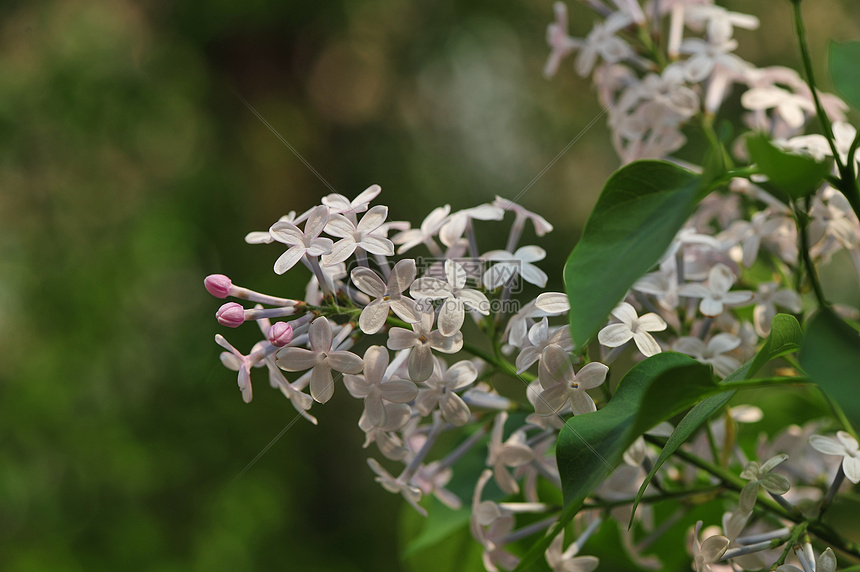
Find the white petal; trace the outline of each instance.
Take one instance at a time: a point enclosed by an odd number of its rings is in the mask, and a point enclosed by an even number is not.
[[[574,379],[573,368],[569,360],[568,355],[560,346],[553,344],[546,347],[543,351],[540,362],[540,370],[539,377],[542,385],[545,389],[557,383],[565,384]]]
[[[618,347],[628,342],[633,337],[633,333],[627,324],[612,324],[600,330],[598,334],[598,339],[601,344],[608,347]]]
[[[537,246],[525,246],[516,250],[513,254],[513,258],[526,262],[534,262],[542,260],[547,256],[545,250]]]
[[[394,246],[392,242],[386,238],[373,235],[365,235],[360,242],[360,246],[366,251],[372,254],[379,255],[390,256],[394,256]]]
[[[449,393],[446,399],[440,400],[440,407],[443,417],[451,424],[457,426],[462,426],[468,423],[471,414],[469,409],[465,402],[457,394]]]
[[[407,380],[398,379],[381,383],[382,397],[387,400],[396,403],[407,403],[415,399],[418,394],[418,387],[411,381]]]
[[[314,400],[322,404],[326,403],[333,396],[334,390],[334,384],[330,368],[322,364],[317,364],[312,371],[310,382],[310,393]]]
[[[708,342],[707,347],[712,355],[716,355],[726,353],[735,349],[741,345],[742,341],[739,337],[728,333],[721,333],[716,335]]]
[[[571,410],[577,415],[589,413],[596,411],[596,406],[592,398],[584,391],[570,391]]]
[[[660,346],[652,336],[646,332],[637,332],[633,334],[634,342],[641,353],[647,357],[655,355],[662,351]]]
[[[381,383],[384,377],[386,369],[389,363],[389,354],[386,348],[376,345],[368,348],[364,355],[364,376],[368,383],[373,384],[377,384]]]
[[[353,254],[356,248],[356,243],[352,237],[346,237],[333,244],[330,254],[323,255],[322,260],[322,264],[325,266],[331,266],[345,261]]]
[[[612,310],[611,314],[624,324],[630,328],[638,318],[638,316],[633,306],[626,302],[622,302],[617,307]]]
[[[391,298],[389,301],[390,306],[397,316],[408,323],[414,323],[419,321],[421,313],[415,301],[405,297],[399,297],[397,298]]]
[[[470,308],[484,315],[489,315],[490,304],[486,296],[479,291],[472,289],[462,289],[457,292],[457,297],[465,303]]]
[[[548,275],[540,269],[538,267],[528,263],[524,263],[519,271],[524,280],[541,288],[545,287],[548,279]]]
[[[352,237],[355,227],[352,222],[342,215],[337,214],[331,217],[325,227],[325,232],[330,235],[339,238]]]
[[[409,288],[416,278],[416,264],[414,259],[403,259],[396,264],[391,271],[388,283],[389,289],[389,293],[400,293]]]
[[[467,273],[463,266],[453,260],[446,260],[444,266],[446,278],[450,286],[453,288],[461,289],[465,286],[467,278]]]
[[[598,362],[590,362],[581,369],[575,376],[575,380],[581,389],[591,389],[599,386],[604,382],[609,369],[605,364]]]
[[[452,365],[447,371],[444,376],[444,380],[450,391],[457,391],[466,387],[474,382],[477,378],[478,373],[476,367],[471,361],[463,360]]]
[[[371,388],[362,376],[346,375],[342,377],[344,384],[351,395],[356,398],[365,398],[369,393]]]
[[[370,394],[365,399],[365,413],[369,422],[376,427],[381,427],[386,422],[386,414],[381,397],[377,394]]]
[[[655,313],[649,313],[640,317],[638,321],[640,328],[646,331],[662,331],[667,328],[667,324],[662,317]]]
[[[328,215],[329,211],[328,207],[322,205],[313,209],[310,213],[304,228],[304,235],[308,237],[316,237],[320,235],[328,222]]]
[[[708,277],[708,285],[711,292],[723,294],[729,291],[735,280],[735,276],[729,267],[721,263],[717,263],[710,269]]]
[[[357,226],[357,230],[364,232],[371,232],[376,229],[384,223],[388,215],[388,207],[379,205],[372,208],[364,215]]]
[[[465,311],[463,302],[455,298],[448,298],[442,302],[438,322],[439,331],[445,336],[452,336],[460,330],[464,322]]]
[[[281,275],[283,274],[293,267],[305,255],[306,250],[303,246],[299,245],[297,246],[293,246],[283,253],[276,261],[274,265],[274,270],[276,274]]]
[[[351,275],[352,281],[359,290],[371,296],[379,298],[385,294],[386,286],[382,280],[374,271],[364,267],[359,267],[352,270]]]
[[[419,345],[414,347],[409,357],[408,365],[409,377],[416,382],[422,382],[428,380],[432,374],[434,366],[432,353],[430,347],[426,345]]]
[[[309,327],[308,334],[310,344],[314,351],[318,353],[323,352],[328,352],[331,350],[332,338],[332,332],[331,325],[325,317],[321,317],[314,320]]]
[[[348,351],[337,351],[327,354],[326,363],[333,369],[343,373],[356,374],[361,372],[363,367],[363,360],[358,356]]]
[[[387,347],[392,350],[402,350],[410,348],[416,345],[417,341],[417,335],[412,331],[397,327],[393,327],[389,332],[387,343]]]
[[[564,408],[568,400],[568,389],[566,385],[559,383],[548,387],[539,394],[535,402],[535,410],[538,415],[547,416],[556,414]]]
[[[410,295],[417,299],[434,299],[445,298],[451,295],[451,287],[448,283],[436,278],[425,276],[414,281],[410,288]]]
[[[316,353],[312,351],[303,348],[287,347],[279,351],[276,360],[279,367],[287,371],[302,371],[312,368],[316,363]]]
[[[860,458],[847,456],[843,460],[842,467],[846,477],[850,481],[855,484],[860,483]]]
[[[561,293],[541,293],[534,302],[537,308],[549,314],[560,314],[570,311],[570,305],[568,295]]]
[[[708,297],[704,297],[700,303],[699,309],[702,314],[708,317],[717,317],[722,313],[724,308],[722,302],[714,300]]]
[[[330,253],[333,247],[333,240],[326,238],[312,238],[310,244],[307,248],[307,255],[315,257]]]
[[[380,298],[374,300],[363,309],[359,317],[359,326],[362,331],[367,334],[374,334],[381,330],[387,320],[389,312],[389,302]]]
[[[270,228],[269,233],[274,240],[290,245],[298,245],[304,243],[304,235],[294,224],[287,222],[280,221],[273,224]]]
[[[675,351],[691,356],[698,359],[702,359],[705,349],[705,344],[698,338],[690,336],[684,336],[675,341],[672,347]]]

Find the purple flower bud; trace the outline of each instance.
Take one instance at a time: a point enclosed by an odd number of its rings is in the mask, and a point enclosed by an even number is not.
[[[211,295],[222,299],[227,297],[232,287],[232,282],[227,276],[219,274],[214,274],[206,277],[204,281],[204,286]]]
[[[222,305],[216,313],[216,318],[221,325],[234,328],[238,327],[244,323],[245,319],[245,310],[240,304],[233,302]]]
[[[277,322],[270,327],[267,334],[267,339],[273,346],[280,347],[286,346],[293,339],[293,330],[291,326],[288,322]]]

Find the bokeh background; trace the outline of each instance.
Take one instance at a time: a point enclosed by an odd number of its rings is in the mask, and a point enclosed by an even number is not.
[[[294,417],[292,406],[258,377],[254,402],[242,404],[234,374],[221,366],[213,336],[220,331],[243,351],[258,339],[252,327],[224,333],[212,317],[220,302],[206,295],[201,279],[216,271],[254,289],[287,296],[300,294],[305,276],[278,277],[270,270],[280,248],[244,244],[245,233],[266,228],[287,210],[305,210],[330,190],[241,103],[244,97],[338,191],[351,197],[377,182],[393,219],[419,221],[435,206],[469,207],[500,195],[514,198],[600,111],[587,83],[574,76],[570,64],[551,82],[542,77],[545,29],[552,16],[551,0],[349,0],[313,2],[262,0],[138,1],[124,0],[8,0],[0,9],[0,570],[400,570],[401,501],[374,484],[355,424],[361,407],[342,392],[330,405],[313,409],[321,424],[297,423],[239,478],[244,468]],[[601,119],[520,198],[522,203],[546,216],[558,229],[544,245],[551,290],[561,289],[561,267],[606,177],[618,166]],[[787,1],[728,4],[766,17],[761,34],[740,33],[742,55],[763,65],[796,62]],[[855,2],[819,1],[808,7],[811,43],[822,72],[826,41],[860,38]],[[593,17],[581,6],[573,6],[572,30],[587,33]]]

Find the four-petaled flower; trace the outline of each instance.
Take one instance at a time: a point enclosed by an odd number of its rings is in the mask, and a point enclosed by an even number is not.
[[[601,344],[607,347],[618,347],[626,343],[632,338],[640,352],[647,357],[649,357],[661,352],[660,346],[648,332],[661,331],[665,330],[667,326],[666,322],[657,313],[649,313],[639,317],[634,307],[627,302],[623,302],[613,310],[612,315],[621,323],[608,325],[599,331],[598,339]]]
[[[489,302],[484,294],[476,290],[465,288],[467,277],[467,273],[463,266],[453,260],[446,260],[444,267],[446,281],[426,276],[415,281],[410,288],[410,295],[418,300],[427,300],[442,299],[438,320],[439,331],[446,336],[452,336],[460,330],[464,322],[466,305],[484,315],[489,315]]]
[[[286,371],[299,371],[312,369],[310,383],[310,392],[314,400],[320,403],[325,403],[332,397],[334,390],[333,370],[347,374],[357,374],[362,371],[363,363],[360,357],[351,352],[342,350],[332,351],[332,330],[327,318],[321,317],[312,322],[308,331],[308,336],[311,349],[292,347],[287,347],[280,350],[277,355],[277,364]]]
[[[364,374],[360,376],[354,375],[344,375],[344,383],[350,393],[354,397],[364,399],[365,413],[369,422],[376,427],[384,427],[387,422],[387,414],[383,400],[393,403],[407,403],[413,400],[418,394],[418,388],[412,381],[401,379],[390,379],[386,371],[389,364],[389,354],[387,349],[382,346],[371,346],[366,351],[364,357]]]
[[[279,242],[289,245],[291,247],[277,259],[274,266],[275,273],[279,275],[283,274],[295,265],[304,256],[318,257],[331,251],[333,243],[330,238],[319,238],[328,220],[328,206],[319,206],[310,211],[303,232],[295,224],[285,221],[279,221],[273,224],[269,231],[272,237]]]
[[[575,373],[566,351],[559,345],[549,345],[543,350],[539,370],[539,380],[543,390],[536,399],[535,407],[537,414],[546,416],[558,414],[569,402],[574,414],[582,414],[596,411],[596,405],[585,390],[597,387],[604,382],[609,368],[602,363],[592,362],[582,367],[579,372]]]
[[[391,328],[387,345],[389,349],[398,350],[411,349],[408,364],[409,377],[416,382],[426,381],[433,374],[434,364],[432,350],[450,354],[455,353],[461,349],[463,344],[463,337],[461,332],[457,332],[454,336],[446,337],[438,330],[432,330],[435,314],[431,311],[422,313],[419,320],[412,325],[413,331],[397,327]]]
[[[484,286],[487,290],[492,290],[501,286],[519,275],[526,281],[542,288],[546,286],[547,275],[532,263],[545,259],[546,253],[542,248],[535,246],[526,246],[518,249],[513,253],[502,250],[491,251],[485,254],[482,259],[497,262],[484,272],[482,280]]]
[[[325,228],[325,232],[341,239],[331,247],[331,253],[322,255],[322,265],[329,266],[342,262],[349,258],[357,249],[361,249],[372,254],[391,256],[395,253],[392,241],[378,235],[378,229],[384,223],[388,213],[388,208],[384,206],[375,206],[368,211],[357,225],[351,221],[345,216],[336,214],[331,216]]]
[[[390,308],[399,317],[406,322],[413,323],[419,319],[420,312],[415,301],[402,294],[415,281],[416,271],[415,261],[411,259],[405,259],[398,262],[391,271],[387,284],[371,269],[364,267],[355,268],[351,273],[352,282],[363,292],[375,298],[362,311],[359,317],[359,326],[364,333],[372,334],[377,332],[384,326]]]
[[[718,375],[724,378],[740,367],[740,362],[736,359],[725,354],[739,347],[743,341],[738,337],[728,333],[720,333],[709,339],[707,343],[695,337],[688,336],[679,338],[673,345],[674,350],[692,357],[701,362],[711,364]]]
[[[773,457],[761,465],[754,461],[748,463],[742,472],[740,476],[751,481],[743,488],[739,497],[739,505],[741,510],[745,512],[751,512],[755,505],[759,489],[762,488],[771,493],[777,495],[785,494],[790,488],[790,483],[785,476],[770,472],[777,466],[788,459],[788,455],[782,454]]]
[[[421,415],[426,416],[438,406],[445,420],[455,426],[464,426],[468,421],[471,414],[467,405],[460,396],[454,393],[470,385],[476,380],[478,373],[474,364],[466,360],[458,362],[446,369],[444,364],[440,360],[436,360],[436,366],[432,375],[425,382],[428,388],[422,388],[418,394],[415,405]]]
[[[723,313],[725,306],[736,306],[751,302],[753,295],[751,291],[729,291],[736,280],[734,273],[726,264],[717,263],[709,270],[707,285],[696,283],[683,285],[679,291],[680,295],[693,298],[702,298],[698,308],[702,314],[708,317],[716,317]]]

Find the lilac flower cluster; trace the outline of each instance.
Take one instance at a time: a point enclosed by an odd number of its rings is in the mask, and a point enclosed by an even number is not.
[[[711,366],[718,379],[729,376],[757,353],[778,311],[800,314],[806,305],[793,206],[769,191],[765,177],[751,173],[704,199],[655,268],[635,283],[598,334],[591,360],[588,347],[575,347],[567,327],[569,313],[588,300],[570,301],[564,293],[541,292],[549,277],[537,264],[546,256],[539,246],[519,244],[529,223],[539,238],[554,228],[546,219],[505,198],[453,213],[448,205],[433,210],[418,227],[388,220],[388,207],[374,204],[382,189],[374,184],[352,200],[333,193],[302,214],[289,213],[265,231],[247,234],[247,243],[286,245],[273,267],[279,275],[304,265],[311,277],[301,300],[271,296],[233,285],[226,276],[210,275],[204,282],[209,293],[254,304],[225,303],[215,314],[220,324],[231,328],[255,320],[264,337],[245,356],[219,335],[224,366],[236,371],[243,401],[252,400],[251,370],[265,366],[271,387],[279,389],[303,418],[317,424],[309,410],[332,399],[339,385],[364,404],[358,426],[385,461],[367,460],[380,485],[425,514],[428,494],[455,511],[471,504],[470,531],[482,548],[486,570],[514,569],[521,560],[510,547],[522,539],[542,535],[558,521],[561,482],[553,446],[567,418],[597,411],[612,395],[605,381],[624,355],[636,361],[667,351],[680,352]],[[736,56],[735,29],[755,30],[759,20],[700,0],[655,1],[642,7],[636,0],[586,1],[601,18],[584,39],[567,35],[567,6],[558,2],[546,37],[552,50],[544,73],[554,75],[566,57],[576,53],[575,72],[593,78],[601,103],[607,107],[615,147],[623,163],[645,158],[663,158],[700,173],[703,168],[670,157],[686,143],[682,128],[693,122],[710,125],[734,86],[740,86],[746,127],[766,131],[780,147],[821,159],[833,153],[824,137],[803,133],[815,110],[811,92],[795,71],[785,68],[758,68]],[[759,569],[779,560],[779,571],[798,568],[770,550],[781,544],[794,548],[802,570],[834,570],[838,561],[830,547],[818,552],[799,538],[786,515],[805,502],[830,502],[845,481],[860,482],[858,442],[844,430],[826,437],[827,426],[788,427],[783,434],[762,441],[754,460],[736,444],[739,425],[762,417],[758,407],[734,406],[681,449],[733,474],[737,495],[720,495],[728,477],[678,459],[664,464],[657,476],[665,490],[700,490],[704,482],[728,509],[721,527],[692,530],[688,546],[695,570]],[[653,441],[640,439],[624,454],[624,462],[594,494],[575,522],[579,537],[565,548],[564,535],[554,537],[544,556],[553,571],[594,570],[598,558],[579,555],[591,534],[610,521],[616,522],[627,553],[642,566],[659,570],[659,559],[647,549],[661,532],[647,503],[636,512],[636,526],[628,528],[629,507],[659,451]],[[807,227],[811,259],[818,265],[844,250],[860,276],[860,223],[842,194],[824,184],[811,200]],[[821,94],[845,162],[857,131],[844,120],[845,105],[835,96]],[[463,458],[477,455],[486,460],[469,499],[447,489]],[[503,222],[513,216],[505,249],[481,250],[476,226]],[[500,374],[521,380],[519,391],[500,393],[491,382]],[[654,30],[669,30],[665,50],[653,42]],[[530,300],[515,300],[525,283],[538,295]],[[650,432],[651,437],[672,434],[665,423]],[[506,498],[486,493],[491,480]],[[744,138],[734,144],[739,156],[746,156]],[[408,258],[418,248],[432,257]],[[857,309],[840,307],[842,314],[857,316]],[[446,452],[439,443],[458,443]]]

